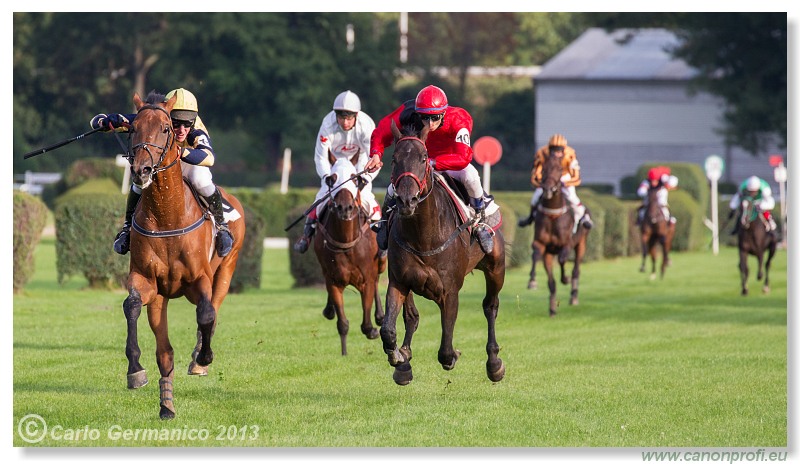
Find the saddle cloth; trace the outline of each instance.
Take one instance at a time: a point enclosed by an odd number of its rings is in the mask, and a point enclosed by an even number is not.
[[[450,185],[445,177],[441,173],[434,171],[435,182],[441,185],[445,190],[448,195],[453,201],[457,209],[460,222],[463,223],[475,217],[475,210],[462,199]],[[486,206],[484,211],[486,218],[485,223],[493,230],[498,229],[502,224],[502,218],[499,205],[493,200]]]

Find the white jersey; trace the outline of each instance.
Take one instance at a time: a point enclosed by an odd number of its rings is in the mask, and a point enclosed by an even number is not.
[[[322,178],[330,174],[332,165],[329,159],[329,152],[335,159],[344,158],[353,161],[354,156],[358,155],[354,163],[357,171],[362,171],[369,159],[370,140],[375,124],[371,117],[365,113],[359,111],[354,128],[346,132],[338,125],[335,112],[331,111],[323,120],[319,130],[315,147],[315,165],[318,176]],[[377,176],[378,171],[371,173],[366,173],[362,176],[371,181]]]

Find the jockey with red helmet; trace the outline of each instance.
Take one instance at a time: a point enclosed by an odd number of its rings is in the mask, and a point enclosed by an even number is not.
[[[390,127],[393,121],[398,129],[410,124],[419,131],[428,126],[429,131],[425,144],[427,148],[431,165],[437,171],[444,172],[463,183],[470,198],[470,205],[476,212],[476,226],[473,232],[485,253],[493,249],[493,234],[484,221],[486,204],[493,199],[484,192],[477,169],[472,164],[472,150],[470,140],[473,122],[472,117],[465,109],[449,105],[446,94],[441,88],[430,85],[425,87],[417,94],[416,99],[407,101],[381,120],[372,134],[370,149],[370,160],[367,164],[368,169],[376,170],[382,166],[381,159],[386,148],[394,144],[394,136]],[[383,218],[375,227],[378,232],[379,247],[385,250],[388,242],[386,221],[390,207],[394,207],[394,189],[391,183],[388,188]]]
[[[678,184],[678,178],[670,173],[670,168],[665,166],[658,166],[649,169],[647,178],[641,182],[637,190],[637,195],[643,199],[642,205],[639,209],[637,222],[639,223],[643,220],[645,212],[645,207],[647,203],[647,197],[650,187],[659,187],[657,195],[658,204],[665,218],[670,224],[674,224],[676,221],[675,217],[672,217],[668,208],[668,192],[676,188]]]

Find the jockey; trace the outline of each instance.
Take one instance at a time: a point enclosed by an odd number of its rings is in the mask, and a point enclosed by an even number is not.
[[[164,103],[177,94],[177,99],[170,114],[176,141],[182,150],[181,161],[181,168],[184,178],[188,179],[198,193],[205,199],[214,217],[218,230],[215,243],[217,255],[225,257],[232,249],[233,237],[224,219],[221,193],[212,180],[210,168],[215,163],[215,155],[211,145],[209,134],[198,114],[198,105],[195,96],[186,89],[179,88],[171,91],[164,97]],[[130,251],[130,230],[133,213],[141,196],[142,189],[133,184],[128,194],[124,224],[114,241],[113,250],[119,254],[123,255]],[[89,122],[93,129],[101,128],[105,131],[128,132],[136,114],[98,114]]]
[[[659,205],[666,220],[671,224],[676,223],[676,218],[671,216],[668,207],[668,191],[675,189],[678,184],[678,178],[670,173],[670,168],[664,166],[660,166],[649,169],[647,179],[643,180],[637,190],[637,195],[643,199],[642,205],[638,211],[637,224],[641,224],[643,220],[647,203],[647,198],[650,187],[659,187],[657,194],[657,200]]]
[[[352,162],[358,172],[363,170],[369,158],[370,138],[375,127],[374,122],[370,116],[361,111],[361,102],[356,94],[349,90],[341,93],[335,98],[332,110],[323,119],[317,136],[314,156],[316,171],[321,180],[321,187],[315,198],[315,202],[326,196],[329,190],[324,179],[331,174],[331,168],[337,159],[346,158]],[[381,210],[372,191],[372,180],[377,176],[377,172],[365,173],[360,176],[364,185],[360,192],[361,202],[373,222],[381,219]],[[316,209],[311,211],[306,219],[303,235],[295,243],[293,249],[301,254],[307,251],[314,233],[318,216],[324,210],[325,204],[320,204]]]
[[[742,198],[746,197],[752,199],[757,209],[763,213],[769,225],[769,231],[776,231],[777,225],[772,216],[770,210],[774,209],[775,205],[775,201],[772,195],[772,191],[768,183],[755,175],[750,177],[740,184],[737,192],[732,198],[729,206],[731,210],[729,213],[728,219],[732,218],[739,208]],[[732,234],[736,234],[738,230],[738,222],[734,227]]]
[[[476,213],[474,233],[483,251],[487,253],[493,250],[493,234],[485,223],[485,207],[493,198],[484,192],[477,169],[469,163],[472,161],[472,149],[470,145],[470,135],[473,123],[472,117],[465,109],[449,105],[444,90],[432,85],[424,87],[413,100],[409,100],[379,121],[371,139],[370,159],[366,168],[376,170],[382,166],[381,159],[386,148],[394,143],[394,136],[391,129],[392,121],[399,128],[412,124],[418,131],[428,126],[429,132],[425,144],[427,148],[431,166],[437,171],[446,173],[455,179],[463,183],[470,198],[469,203]],[[395,204],[394,188],[391,183],[387,190],[383,218],[373,228],[378,234],[378,244],[381,249],[388,247],[388,213]]]
[[[572,209],[575,222],[575,231],[582,218],[582,225],[589,230],[593,225],[590,216],[578,197],[575,188],[581,183],[580,168],[575,151],[572,147],[568,146],[566,138],[560,134],[554,134],[550,139],[547,145],[540,147],[535,154],[531,178],[531,184],[536,188],[531,200],[531,208],[529,216],[518,221],[518,227],[525,227],[534,221],[543,191],[541,187],[543,166],[545,159],[551,151],[556,152],[563,152],[562,167],[562,190]]]

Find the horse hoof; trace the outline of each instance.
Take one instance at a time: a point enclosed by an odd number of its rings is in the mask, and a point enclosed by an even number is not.
[[[412,371],[410,364],[405,363],[395,368],[393,374],[393,378],[396,384],[403,386],[407,385],[411,382],[413,378]]]
[[[396,348],[392,351],[387,353],[388,358],[390,366],[396,367],[406,362],[404,357]]]
[[[762,292],[765,293],[769,293],[770,291],[770,287],[765,285],[762,289]]]
[[[331,320],[335,318],[335,312],[333,307],[327,307],[323,309],[322,313],[325,318],[329,320]]]
[[[651,282],[652,281],[656,280],[657,277],[655,273],[652,273],[649,278],[650,278]]]
[[[379,337],[380,335],[378,329],[374,328],[371,329],[365,332],[365,335],[368,339],[373,340]]]
[[[527,288],[531,290],[536,290],[538,287],[538,285],[536,281],[530,281]]]
[[[502,380],[504,376],[505,372],[505,367],[503,362],[500,360],[500,365],[498,369],[494,371],[490,370],[490,365],[487,361],[487,375],[491,382],[498,382]]]
[[[174,409],[170,409],[167,407],[163,405],[161,405],[159,415],[162,420],[169,420],[174,419],[175,415],[175,413]]]
[[[566,285],[570,283],[569,279],[565,278],[567,277],[562,277],[564,278],[561,278],[561,283],[564,285]]]
[[[148,382],[146,374],[146,370],[140,370],[140,371],[127,375],[127,385],[128,389],[137,389],[145,386]]]
[[[456,349],[451,362],[447,364],[443,363],[442,364],[443,369],[448,371],[452,370],[455,366],[461,354],[460,350]]]
[[[743,289],[741,292],[742,297],[743,296],[747,296],[748,295],[748,291],[747,289]]]
[[[570,301],[570,305],[574,306],[579,304],[579,302],[578,298],[571,298]]]
[[[213,360],[214,356],[213,351],[210,350],[206,353],[202,353],[202,352],[197,355],[196,361],[199,365],[203,366],[207,366],[213,362]]]
[[[189,364],[188,371],[188,375],[199,376],[208,376],[208,366],[200,366],[197,362],[193,361]]]
[[[549,313],[549,317],[552,318],[556,316],[557,312],[553,310],[552,309]]]

